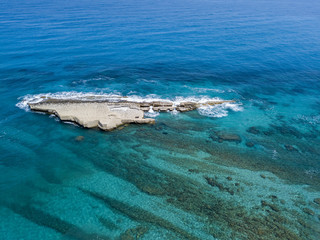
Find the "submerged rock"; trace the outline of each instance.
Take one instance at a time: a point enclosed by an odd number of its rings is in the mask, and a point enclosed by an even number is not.
[[[149,230],[147,227],[143,226],[139,226],[135,228],[128,229],[123,233],[120,236],[120,240],[136,240],[142,238],[145,233]]]
[[[225,141],[232,142],[240,143],[242,140],[240,136],[236,134],[224,132],[214,132],[214,133],[210,135],[210,138],[215,141],[217,141],[221,143]]]
[[[241,142],[241,139],[239,135],[233,134],[229,134],[225,133],[220,135],[219,134],[219,139],[220,139],[224,141],[239,142]]]
[[[265,134],[263,135],[270,136],[273,134],[273,131],[269,130],[270,131],[266,131],[262,132]]]
[[[296,136],[294,137],[301,139],[303,135],[294,127],[287,125],[284,124],[279,126],[277,125],[270,124],[272,125],[269,125],[282,135],[287,136]]]
[[[74,139],[78,142],[83,141],[84,140],[84,136],[78,136]]]
[[[205,176],[205,178],[208,184],[214,187],[219,187],[217,188],[221,191],[225,191],[232,195],[234,195],[234,191],[227,187],[224,187],[224,185],[218,182],[213,178],[212,178]]]
[[[315,201],[313,202],[320,205],[320,198],[316,198],[312,201]]]
[[[254,126],[249,128],[248,127],[247,132],[254,134],[260,134],[260,130],[259,130],[255,127]]]
[[[199,173],[199,170],[197,169],[188,169],[189,172],[194,173]]]
[[[232,177],[228,176],[226,179],[229,181],[232,181]]]
[[[272,209],[273,211],[278,212],[281,210],[274,204],[269,203],[263,200],[261,202],[261,206],[264,207],[268,207]]]
[[[263,174],[260,174],[260,177],[264,179],[267,177]]]
[[[298,151],[296,148],[291,145],[284,145],[286,149],[286,150],[291,151]]]
[[[250,147],[254,147],[254,143],[250,142],[246,142],[246,146],[252,148]]]
[[[313,216],[315,215],[314,211],[308,208],[304,208],[303,211],[307,214]]]

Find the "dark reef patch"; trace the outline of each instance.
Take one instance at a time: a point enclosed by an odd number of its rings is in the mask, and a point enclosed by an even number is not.
[[[219,131],[214,131],[210,134],[210,138],[214,141],[218,141],[217,142],[221,143],[225,141],[239,143],[242,141],[241,137],[239,135],[232,133],[225,132]]]
[[[253,127],[249,127],[246,131],[249,133],[254,134],[258,135],[256,134],[260,134],[260,130],[256,127],[252,126]]]

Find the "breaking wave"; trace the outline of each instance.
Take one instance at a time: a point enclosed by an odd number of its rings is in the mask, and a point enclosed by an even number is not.
[[[199,114],[204,116],[211,117],[219,118],[228,116],[229,109],[235,112],[242,111],[243,111],[243,108],[241,103],[222,103],[222,104],[210,106],[202,106],[198,108],[198,110]]]
[[[143,114],[146,116],[149,117],[157,117],[160,113],[153,110],[153,107],[151,106],[149,111]]]

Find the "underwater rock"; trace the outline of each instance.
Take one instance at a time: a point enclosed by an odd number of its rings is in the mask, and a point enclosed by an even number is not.
[[[136,240],[141,238],[148,230],[148,228],[144,226],[137,226],[139,227],[129,229],[125,231],[125,232],[120,235],[120,240]]]
[[[148,194],[149,195],[155,195],[160,196],[165,194],[165,191],[161,188],[149,185],[141,185],[140,187],[141,191],[142,191]]]
[[[270,199],[271,197],[272,202],[276,202],[278,199],[278,197],[274,195],[270,195]]]
[[[315,215],[314,211],[308,208],[304,208],[303,211],[307,214],[313,216]]]
[[[254,134],[260,134],[260,130],[259,130],[255,127],[254,126],[249,128],[248,127],[247,132]]]
[[[154,130],[160,131],[164,130],[164,128],[168,127],[166,126],[168,125],[162,122],[159,123],[155,124],[154,128],[156,129]]]
[[[262,200],[261,202],[261,206],[264,207],[268,207],[272,209],[273,211],[278,212],[281,210],[274,204],[267,203],[266,201]]]
[[[110,230],[117,230],[119,229],[116,223],[113,222],[113,221],[103,217],[97,217],[100,223],[105,227]]]
[[[234,195],[234,191],[229,188],[222,186],[224,185],[218,182],[213,178],[207,177],[208,176],[204,177],[209,185],[213,186],[214,187],[219,187],[217,188],[221,191],[225,191],[232,195]]]
[[[232,177],[228,176],[226,179],[229,181],[232,181]]]
[[[197,169],[188,169],[189,172],[194,173],[199,173],[199,170]]]
[[[286,145],[288,144],[284,145],[286,149],[286,150],[291,151],[299,151],[291,145]]]
[[[84,136],[78,136],[74,139],[78,142],[83,141],[84,140]]]
[[[280,126],[271,124],[270,126],[280,133],[281,135],[288,136],[296,136],[294,137],[301,139],[303,135],[294,127],[284,124],[283,124]]]
[[[246,146],[249,147],[253,147],[254,145],[254,143],[250,142],[246,142]]]
[[[209,136],[213,140],[221,143],[225,141],[240,143],[242,140],[240,136],[236,134],[224,132],[215,132]]]
[[[218,187],[220,189],[218,190],[223,190],[223,188],[224,188],[222,184],[217,183],[215,179],[209,177],[205,177],[206,180],[208,184],[214,187]]]
[[[225,134],[227,133],[219,135],[219,139],[223,140],[224,141],[239,142],[241,142],[241,139],[239,135],[233,134]]]
[[[270,136],[274,133],[270,130],[268,131],[263,131],[264,135],[269,136]]]
[[[312,201],[315,201],[313,202],[320,205],[320,198],[316,198]]]

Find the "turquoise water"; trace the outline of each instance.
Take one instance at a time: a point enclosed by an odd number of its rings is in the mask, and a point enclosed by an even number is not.
[[[180,0],[168,1],[33,1],[0,1],[0,97],[2,105],[0,115],[0,239],[264,239],[320,239],[320,205],[313,200],[320,198],[320,109],[319,105],[320,81],[320,4],[316,1],[251,1],[247,0],[233,1]],[[61,122],[47,115],[33,113],[24,108],[27,99],[34,98],[38,93],[63,97],[78,97],[86,94],[107,96],[113,94],[135,98],[192,99],[218,98],[236,100],[235,104],[178,114],[162,113],[156,117],[156,125],[133,125],[111,132],[85,129]],[[77,136],[84,136],[83,140],[77,141]]]

